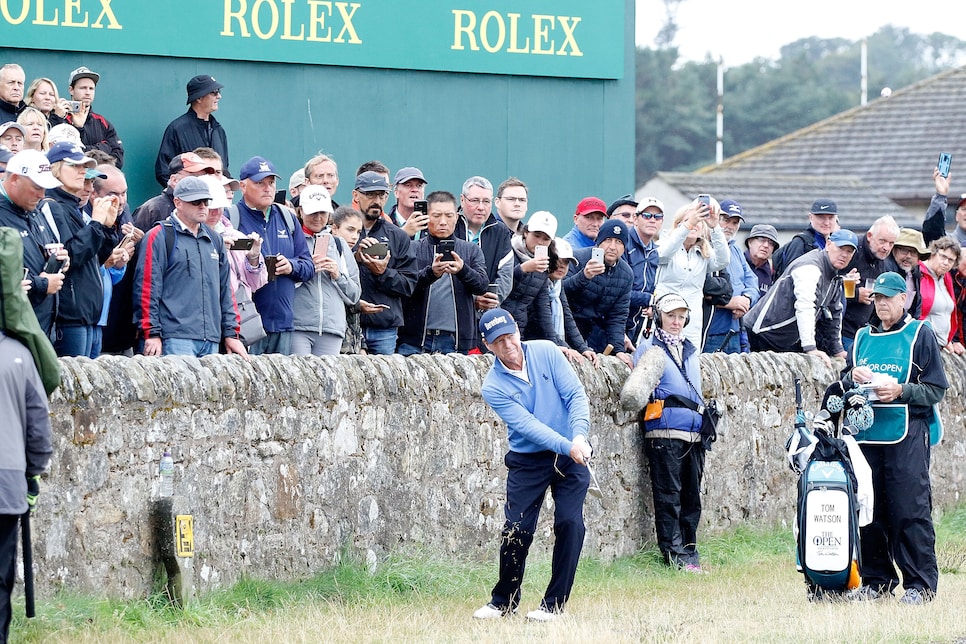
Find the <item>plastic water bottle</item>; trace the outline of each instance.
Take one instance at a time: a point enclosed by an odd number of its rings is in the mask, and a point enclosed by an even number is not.
[[[169,497],[173,496],[174,465],[169,448],[164,450],[163,456],[160,462],[159,472],[160,478],[160,497]]]

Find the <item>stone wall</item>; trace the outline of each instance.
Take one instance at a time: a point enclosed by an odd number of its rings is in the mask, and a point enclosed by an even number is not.
[[[143,596],[155,588],[151,512],[157,489],[157,467],[164,447],[171,446],[176,464],[176,506],[194,517],[195,557],[182,563],[198,591],[236,582],[240,575],[273,578],[305,578],[331,565],[346,551],[375,563],[390,551],[403,550],[495,561],[505,489],[505,427],[478,395],[490,361],[488,357],[444,356],[348,356],[325,358],[258,357],[247,363],[236,357],[214,356],[206,358],[136,358],[63,359],[63,383],[52,399],[55,453],[33,525],[38,592],[48,594],[59,587],[118,597]],[[703,535],[744,523],[788,522],[793,512],[795,478],[784,461],[783,444],[794,422],[793,376],[800,375],[811,408],[833,375],[816,360],[794,355],[717,356],[703,356],[703,389],[727,407],[717,443],[707,459]],[[613,357],[598,371],[586,364],[577,369],[590,397],[597,475],[607,499],[588,498],[585,554],[606,559],[634,553],[653,538],[649,486],[635,414],[617,402],[629,371]],[[942,408],[947,430],[946,441],[933,452],[933,481],[938,505],[957,503],[963,490],[965,360],[945,358],[951,386]],[[547,511],[534,547],[545,553],[551,526]]]

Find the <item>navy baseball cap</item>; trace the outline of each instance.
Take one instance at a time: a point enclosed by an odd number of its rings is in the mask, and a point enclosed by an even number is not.
[[[822,198],[814,201],[809,212],[812,214],[830,214],[837,215],[838,213],[836,203],[830,199]]]
[[[262,180],[268,176],[274,176],[280,179],[281,177],[277,172],[273,164],[262,156],[254,156],[244,163],[240,169],[239,176],[240,180],[250,179],[257,182]]]
[[[725,200],[719,203],[720,209],[720,215],[727,218],[737,217],[743,221],[744,221],[741,204],[733,200]]]
[[[383,191],[388,192],[390,187],[385,176],[379,173],[371,171],[366,171],[357,176],[354,189],[365,193]]]
[[[518,329],[517,325],[510,313],[504,309],[500,308],[495,308],[487,311],[481,316],[479,324],[479,330],[484,339],[487,343],[491,343],[503,335],[515,333]]]

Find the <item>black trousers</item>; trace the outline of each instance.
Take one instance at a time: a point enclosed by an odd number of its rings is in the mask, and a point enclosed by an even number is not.
[[[928,426],[924,420],[911,419],[907,436],[900,443],[885,445],[862,444],[861,448],[872,470],[874,490],[874,513],[872,523],[860,529],[862,562],[861,573],[865,585],[891,590],[899,585],[898,569],[902,576],[902,584],[905,589],[915,588],[936,593],[938,582],[938,568],[935,550],[935,534],[931,515],[932,509],[931,485],[929,475],[930,451]]]
[[[668,565],[682,567],[689,564],[699,565],[700,561],[696,543],[696,535],[701,513],[700,490],[705,460],[705,451],[700,442],[691,443],[676,439],[644,437],[644,449],[648,458],[655,512],[655,521],[658,545]]]
[[[0,515],[0,643],[4,644],[8,641],[9,629],[12,616],[11,603],[11,595],[14,587],[17,544],[19,535],[19,515]]]
[[[583,519],[583,506],[589,484],[589,470],[571,459],[548,451],[529,454],[508,452],[504,458],[508,470],[507,487],[506,518],[501,541],[499,579],[491,594],[491,604],[502,609],[514,609],[519,605],[520,593],[527,557],[547,489],[550,489],[554,502],[554,543],[551,577],[541,605],[548,612],[561,612],[570,595],[585,535],[585,525]]]

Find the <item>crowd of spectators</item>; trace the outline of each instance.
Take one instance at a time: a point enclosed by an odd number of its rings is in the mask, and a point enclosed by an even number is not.
[[[809,226],[782,247],[776,229],[735,201],[703,195],[671,214],[656,197],[583,198],[574,207],[570,232],[558,236],[561,219],[543,209],[529,214],[527,183],[512,176],[496,186],[483,176],[468,176],[458,193],[428,188],[430,181],[417,166],[392,171],[377,159],[361,165],[341,193],[337,160],[320,152],[284,179],[271,160],[255,155],[230,172],[227,134],[215,118],[224,84],[207,74],[186,82],[186,113],[174,119],[161,133],[154,172],[163,190],[141,205],[127,204],[123,143],[108,119],[92,110],[99,74],[83,66],[69,73],[66,99],[49,77],[27,81],[20,65],[0,66],[0,169],[4,168],[0,224],[18,229],[24,241],[25,287],[40,321],[60,355],[209,353],[290,354],[484,352],[475,324],[483,312],[501,306],[512,312],[524,339],[550,339],[574,362],[612,353],[630,366],[634,350],[650,332],[653,300],[672,292],[686,300],[690,313],[683,335],[705,352],[796,351],[828,358],[846,355],[858,329],[872,321],[871,283],[881,274],[891,270],[907,278],[907,312],[928,321],[945,351],[964,353],[963,314],[966,307],[966,197],[957,204],[956,226],[947,236],[944,219],[950,180],[935,173],[936,194],[920,230],[900,228],[892,217],[880,217],[864,235],[841,227],[836,203],[818,198],[807,212]],[[257,334],[241,316],[248,301],[255,303]],[[742,245],[738,233],[745,223],[753,224]]]

